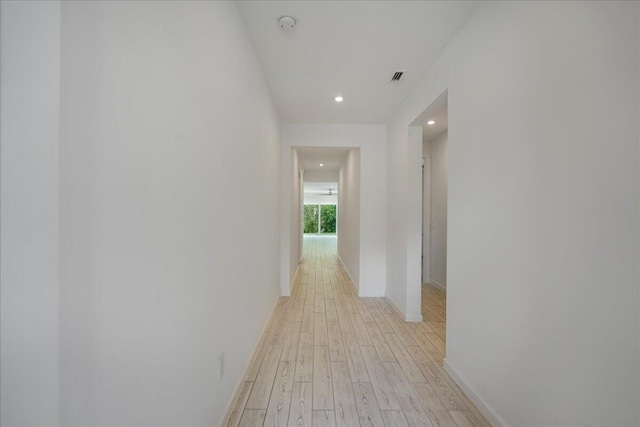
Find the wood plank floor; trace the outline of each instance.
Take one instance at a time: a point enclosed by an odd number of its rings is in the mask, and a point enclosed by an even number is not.
[[[281,297],[259,346],[246,373],[245,380],[230,410],[227,426],[370,426],[491,426],[444,370],[441,363],[445,354],[446,322],[446,300],[444,291],[429,285],[423,285],[422,299],[423,323],[406,323],[396,315],[384,298],[359,298],[347,274],[336,255],[336,238],[327,236],[304,236],[304,261],[301,265],[290,297]]]

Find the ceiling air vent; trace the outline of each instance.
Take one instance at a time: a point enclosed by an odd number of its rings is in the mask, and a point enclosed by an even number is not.
[[[402,70],[404,71],[395,71],[390,81],[391,83],[395,83],[400,81],[406,71],[407,70]]]

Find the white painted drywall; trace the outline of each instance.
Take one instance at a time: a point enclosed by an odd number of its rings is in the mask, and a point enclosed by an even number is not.
[[[0,62],[2,66],[0,73],[0,210],[0,305],[0,362],[0,424],[4,426],[59,425],[59,413],[58,230],[58,174],[60,87],[60,2],[4,2],[0,3]]]
[[[422,202],[421,168],[422,164],[422,129],[419,125],[401,128],[405,142],[401,144],[387,143],[387,162],[388,172],[387,196],[386,259],[386,295],[405,316],[405,321],[411,322],[422,321],[421,308],[421,288]],[[393,126],[387,129],[389,141],[392,141]],[[410,282],[413,286],[404,286]]]
[[[281,228],[285,228],[284,221],[289,221],[291,233],[289,243],[281,248],[282,254],[280,262],[282,266],[289,266],[289,279],[286,287],[281,288],[282,295],[286,296],[290,295],[290,290],[296,271],[299,262],[302,258],[303,242],[303,210],[302,205],[304,200],[303,185],[303,175],[297,149],[293,148],[291,151],[291,166],[287,179],[292,182],[291,193],[291,199],[294,202],[286,208],[291,211],[290,215],[284,215],[280,218]],[[286,170],[286,165],[282,170]]]
[[[339,170],[311,170],[305,169],[305,182],[337,182],[338,180]]]
[[[407,301],[420,309],[421,299],[421,278],[422,214],[421,185],[422,173],[421,169],[422,163],[422,126],[410,126],[408,130],[407,171],[406,176],[407,182],[419,187],[410,189],[414,197],[407,200],[406,212],[404,213],[406,220],[406,281],[415,285],[407,288]],[[421,314],[413,314],[405,313],[405,322],[421,322],[423,319]]]
[[[430,157],[431,145],[428,141],[424,141],[422,154],[423,158],[423,179],[422,184],[423,188],[422,199],[422,230],[423,234],[422,245],[422,283],[430,282],[431,274],[431,265],[430,261],[431,257],[430,225],[431,221],[431,172]],[[424,129],[423,136],[424,138]]]
[[[407,288],[406,284],[407,252],[406,222],[404,205],[408,199],[404,192],[408,190],[406,177],[408,158],[407,154],[408,146],[408,128],[401,126],[396,126],[395,133],[402,133],[402,143],[396,143],[397,136],[392,134],[394,127],[388,127],[387,132],[388,141],[387,146],[387,183],[386,187],[387,203],[385,207],[387,212],[386,235],[386,275],[385,279],[386,287],[385,291],[386,295],[396,306],[400,310],[407,314]],[[421,315],[421,309],[411,311],[410,315]],[[419,287],[414,290],[419,293]]]
[[[279,119],[235,3],[228,2],[64,2],[62,6],[62,70],[60,202],[61,296],[61,416],[63,425],[159,425],[172,426],[219,425],[279,293]],[[225,351],[226,375],[219,382],[217,359]]]
[[[361,177],[360,158],[360,149],[352,149],[348,151],[339,173],[339,177],[338,186],[339,190],[338,199],[338,228],[337,232],[338,240],[338,253],[350,276],[355,285],[359,288],[360,268],[360,219],[361,215],[360,206],[361,201],[360,194],[360,181]]]
[[[639,214],[638,97],[638,4],[634,2],[484,2],[392,117],[389,127],[389,191],[390,195],[388,237],[409,227],[403,214],[412,199],[420,197],[418,183],[404,181],[405,168],[411,168],[408,157],[408,125],[447,88],[449,96],[449,143],[447,363],[489,411],[493,421],[513,425],[638,425],[639,344],[638,305]],[[406,248],[394,246],[389,249],[388,275],[400,277],[406,262]],[[406,283],[388,281],[388,292],[398,306],[407,310]]]
[[[430,141],[423,143],[429,146],[429,153],[430,193],[430,235],[430,257],[428,261],[430,265],[430,277],[424,280],[442,287],[446,287],[447,245],[447,185],[448,175],[447,169],[448,163],[447,148],[448,132],[444,133]]]
[[[360,148],[361,179],[360,184],[360,247],[359,290],[360,296],[384,296],[385,288],[385,251],[386,185],[386,127],[379,125],[297,125],[285,124],[282,129],[281,165],[291,165],[291,147],[337,147]],[[281,185],[282,203],[281,208],[283,213],[290,210],[292,181],[284,176]],[[285,262],[290,258],[284,253],[281,278],[281,288],[288,289],[291,279],[291,266]],[[283,219],[283,228],[281,232],[282,251],[291,251],[289,219]],[[338,228],[342,226],[339,221]]]

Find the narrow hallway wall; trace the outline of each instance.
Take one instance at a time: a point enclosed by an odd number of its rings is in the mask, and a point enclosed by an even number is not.
[[[60,202],[61,240],[61,392],[63,425],[155,425],[174,426],[219,424],[279,294],[279,118],[236,5],[230,2],[103,2],[64,2],[62,6],[62,70]],[[217,359],[224,351],[226,363],[224,377],[219,380]]]
[[[483,2],[389,122],[389,193],[395,196],[389,205],[387,235],[401,235],[408,227],[405,211],[419,185],[405,180],[409,157],[407,128],[443,91],[448,89],[449,121],[448,273],[447,290],[447,367],[469,389],[496,425],[638,425],[639,378],[638,271],[639,247],[639,164],[638,148],[639,80],[638,2],[488,2]],[[389,248],[388,277],[407,269],[406,248]],[[404,283],[386,282],[397,306],[406,309],[411,301],[402,300]]]
[[[282,204],[281,208],[283,212],[289,211],[290,215],[282,215],[280,219],[280,226],[282,230],[290,230],[289,238],[281,241],[281,257],[280,261],[282,274],[280,286],[281,294],[286,296],[290,295],[291,287],[299,262],[302,257],[302,221],[303,187],[303,178],[297,150],[294,148],[290,150],[291,160],[289,169],[283,162],[282,179],[291,182],[291,188],[290,197],[291,203],[287,205]]]
[[[431,224],[424,224],[431,227],[430,234],[430,259],[426,261],[431,263],[430,268],[431,278],[425,278],[425,282],[433,283],[439,287],[446,288],[447,276],[447,213],[448,179],[448,133],[446,132],[432,140],[425,143],[429,145],[430,159],[431,209]]]
[[[1,227],[0,238],[0,329],[0,426],[59,425],[59,367],[58,194],[59,115],[60,111],[60,2],[4,2],[0,3],[0,61],[2,65],[0,79],[0,142]]]
[[[351,149],[348,152],[339,174],[338,213],[338,243],[337,252],[349,273],[354,284],[359,288],[360,256],[360,176],[360,153],[359,149]]]

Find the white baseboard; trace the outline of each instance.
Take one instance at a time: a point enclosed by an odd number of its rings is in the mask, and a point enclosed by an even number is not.
[[[419,315],[407,315],[395,305],[395,304],[389,297],[385,297],[386,300],[399,317],[405,319],[405,322],[422,322],[423,318],[421,314]]]
[[[374,297],[377,298],[385,297],[385,295],[382,291],[382,293],[378,292],[373,292],[371,293],[364,293],[359,295],[359,297],[363,297],[370,298]]]
[[[265,335],[266,330],[272,319],[279,301],[281,297],[278,297],[275,302],[259,336],[259,339],[255,346],[248,363],[246,365],[239,381],[236,385],[234,391],[231,396],[231,398],[227,404],[225,410],[225,414],[220,425],[222,427],[228,424],[232,409],[237,400],[242,389],[243,384],[246,379],[247,371],[253,362],[259,348]]]
[[[350,282],[357,295],[359,295],[359,291],[358,287],[352,277],[348,269],[341,258],[340,255],[337,255],[338,258],[348,275],[350,280]]]
[[[446,286],[439,283],[433,280],[432,280],[428,283],[430,284],[437,288],[438,288],[443,291],[446,292]]]
[[[423,319],[422,315],[406,315],[405,317],[405,321],[408,322],[422,322],[423,320]]]
[[[500,415],[477,394],[475,390],[464,381],[455,368],[454,369],[445,357],[443,364],[444,368],[458,385],[467,395],[482,413],[494,427],[508,427],[508,425]]]

